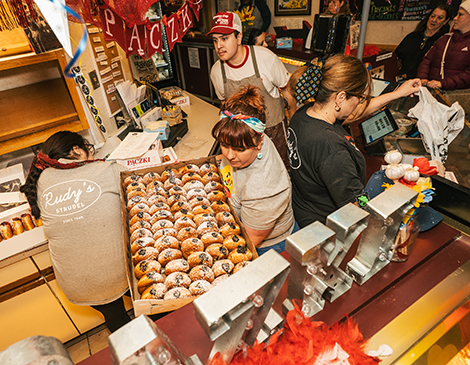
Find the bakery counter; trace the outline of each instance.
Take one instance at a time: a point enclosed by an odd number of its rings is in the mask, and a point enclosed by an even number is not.
[[[366,339],[371,339],[370,348],[374,349],[384,343],[394,348],[394,359],[409,349],[424,334],[437,326],[470,295],[470,239],[444,223],[440,223],[432,229],[419,235],[413,253],[408,261],[401,263],[392,262],[361,286],[353,282],[352,288],[332,303],[327,301],[324,309],[313,317],[313,321],[323,321],[329,325],[342,321],[348,316],[358,323],[360,330]],[[196,354],[202,359],[207,358],[211,348],[211,344],[195,317],[192,303],[160,319],[156,323],[187,356]],[[110,364],[109,348],[79,363],[81,365]],[[281,313],[281,304],[287,294],[287,280],[274,305],[274,309]],[[287,252],[282,255],[289,259]],[[345,263],[350,258],[346,256]],[[411,312],[415,317],[410,318]]]

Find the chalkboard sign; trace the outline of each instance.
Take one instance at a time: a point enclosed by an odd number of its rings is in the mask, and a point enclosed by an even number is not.
[[[394,20],[420,20],[435,6],[444,1],[434,0],[371,0],[368,20],[385,20],[389,21]],[[355,14],[355,19],[360,21],[362,14],[363,0],[346,0],[349,4],[352,13]],[[457,13],[461,0],[446,0],[447,4],[451,5],[454,11],[454,15]],[[327,11],[328,7],[328,0],[321,0],[320,5],[320,12],[322,13]]]

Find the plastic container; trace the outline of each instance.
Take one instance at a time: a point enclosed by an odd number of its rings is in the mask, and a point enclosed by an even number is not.
[[[421,228],[421,224],[417,218],[419,213],[413,215],[409,213],[405,214],[403,221],[407,224],[402,224],[395,238],[394,243],[392,246],[392,256],[391,261],[396,262],[403,262],[407,260],[411,254],[417,237],[419,233]]]

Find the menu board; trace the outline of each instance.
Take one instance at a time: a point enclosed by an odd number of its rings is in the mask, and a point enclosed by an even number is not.
[[[89,35],[89,37],[102,85],[103,86],[111,113],[112,116],[121,109],[116,92],[116,82],[124,81],[123,72],[121,62],[122,56],[120,56],[117,48],[118,46],[115,41],[108,42],[104,40],[104,37],[101,29],[90,24],[87,24],[87,28]]]
[[[385,20],[389,21],[394,20],[421,20],[434,6],[439,3],[435,0],[371,0],[368,20]],[[355,20],[361,20],[364,0],[347,0],[349,4],[352,13],[355,14]],[[455,15],[461,2],[461,0],[446,0],[447,4],[452,5]],[[320,0],[320,12],[325,12],[327,9],[328,0]]]

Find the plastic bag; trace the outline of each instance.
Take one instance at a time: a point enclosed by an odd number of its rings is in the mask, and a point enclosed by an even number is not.
[[[448,146],[455,138],[463,128],[464,124],[465,112],[458,102],[453,103],[450,107],[438,102],[431,94],[427,88],[421,86],[419,94],[419,101],[416,106],[409,110],[408,116],[413,117],[418,119],[417,126],[422,138],[424,146],[431,156],[432,160],[437,160],[445,164],[448,154]]]

